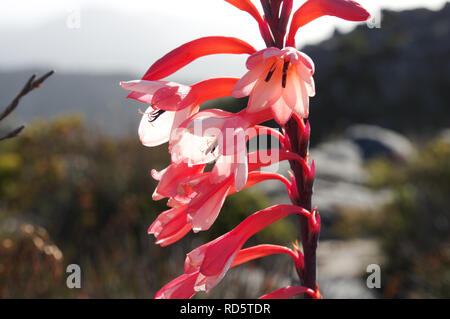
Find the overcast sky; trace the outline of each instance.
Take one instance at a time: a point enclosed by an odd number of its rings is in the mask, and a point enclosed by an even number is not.
[[[96,72],[127,71],[133,73],[143,73],[154,60],[182,43],[202,36],[213,35],[237,36],[258,48],[264,47],[256,25],[249,15],[236,9],[222,0],[81,0],[77,1],[53,0],[0,0],[0,69],[11,69],[38,65],[72,71],[81,70]],[[199,77],[207,70],[218,75],[237,76],[242,74],[241,64],[246,57],[227,57],[225,61],[222,57],[206,57],[178,75],[185,76],[194,74]],[[317,42],[329,36],[336,27],[343,31],[347,31],[354,27],[355,23],[340,21],[336,18],[324,17],[301,29],[297,36],[298,45]],[[436,10],[442,7],[448,1],[440,0],[359,0],[378,20],[380,8],[399,10],[420,7],[425,7]],[[28,51],[40,46],[38,40],[45,44],[39,52],[31,56]],[[77,48],[64,47],[64,40],[71,39]],[[108,17],[117,17],[112,21],[99,17],[105,12],[113,12]],[[55,37],[54,46],[48,44],[49,37]],[[76,19],[71,19],[79,13],[80,23],[78,28]],[[300,0],[295,2],[294,10],[304,2]],[[66,50],[62,51],[56,47],[59,42]],[[65,35],[55,35],[57,31],[66,32]],[[99,31],[101,24],[105,24],[105,30]],[[259,1],[253,1],[260,8]],[[27,43],[34,46],[27,48]],[[118,19],[124,16],[128,19]],[[44,48],[49,50],[48,55]]]

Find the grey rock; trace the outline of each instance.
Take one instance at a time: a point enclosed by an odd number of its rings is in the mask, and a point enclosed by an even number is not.
[[[385,259],[381,254],[380,249],[376,241],[359,239],[350,241],[338,240],[333,240],[321,241],[317,252],[318,264],[318,279],[322,294],[328,299],[341,298],[356,298],[367,299],[376,298],[376,293],[373,289],[369,289],[366,285],[364,278],[368,275],[366,271],[368,265],[375,264],[382,265]]]
[[[311,150],[311,157],[314,161],[316,166],[316,177],[319,179],[323,179],[335,181],[344,181],[352,183],[364,183],[367,179],[367,175],[362,166],[362,153],[357,145],[347,140],[338,140],[321,144],[316,148]]]
[[[450,128],[449,128],[442,130],[438,135],[438,139],[446,143],[449,143],[450,145]]]
[[[319,207],[319,211],[323,214],[325,212],[328,217],[336,213],[345,208],[371,211],[390,201],[392,197],[391,192],[387,190],[378,191],[374,191],[366,187],[360,185],[343,182],[331,182],[320,179],[315,180],[314,195],[314,203]]]
[[[387,157],[394,160],[406,161],[412,157],[415,152],[415,150],[411,142],[404,136],[391,130],[371,125],[356,125],[350,127],[344,136],[358,145],[365,159],[369,159],[377,157]]]

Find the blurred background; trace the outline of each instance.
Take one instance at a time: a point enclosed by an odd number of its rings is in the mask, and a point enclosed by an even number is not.
[[[283,187],[275,182],[267,182],[230,196],[211,231],[189,236],[168,248],[155,247],[153,237],[147,235],[147,229],[157,215],[165,209],[165,203],[151,201],[155,184],[149,173],[151,168],[162,169],[170,162],[166,146],[151,149],[143,147],[137,138],[138,110],[146,106],[124,98],[127,94],[119,86],[120,81],[138,79],[156,59],[182,43],[201,36],[223,35],[240,37],[258,48],[263,48],[256,24],[246,15],[221,0],[169,1],[65,1],[1,0],[0,8],[0,107],[5,107],[21,89],[30,75],[55,69],[56,73],[38,89],[25,98],[6,123],[1,123],[0,134],[23,123],[27,127],[17,138],[0,142],[0,298],[151,298],[160,287],[181,273],[185,254],[195,247],[228,231],[250,213],[277,203],[289,203]],[[322,17],[299,31],[297,38],[298,46],[315,60],[317,95],[311,100],[312,154],[317,166],[314,204],[318,206],[324,223],[318,252],[319,284],[325,298],[450,298],[450,59],[450,3],[440,0],[418,1],[361,1],[374,17],[368,23],[357,25],[332,18]],[[287,256],[273,256],[234,268],[209,295],[199,293],[195,298],[255,298],[267,292],[296,282],[292,264]],[[220,55],[201,59],[169,78],[187,84],[218,76],[243,76],[245,56]],[[280,221],[253,237],[248,244],[271,243],[290,245],[298,235],[296,218]],[[66,287],[66,266],[77,263],[82,269],[81,290]],[[371,264],[381,265],[381,289],[368,289],[366,267]],[[237,112],[245,104],[245,100],[226,98],[206,104]]]

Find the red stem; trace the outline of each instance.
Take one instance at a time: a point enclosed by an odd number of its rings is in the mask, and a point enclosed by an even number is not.
[[[294,116],[284,125],[285,141],[281,141],[284,146],[284,150],[290,152],[297,154],[302,160],[291,159],[290,164],[293,174],[293,181],[297,188],[290,195],[293,204],[312,212],[312,207],[311,202],[313,190],[314,174],[314,167],[308,167],[310,132],[309,124],[305,125],[302,119]],[[296,266],[297,272],[300,278],[302,285],[315,291],[316,287],[316,252],[318,240],[320,232],[320,216],[317,215],[317,222],[311,223],[309,219],[303,215],[299,215],[300,230],[302,247],[304,256],[304,264]],[[261,0],[267,24],[271,32],[275,46],[281,49],[284,47],[284,40],[288,21],[291,14],[292,6],[292,0]],[[305,298],[311,298],[308,294]]]
[[[304,265],[302,269],[297,269],[302,285],[315,290],[316,288],[316,252],[320,229],[314,229],[307,218],[303,216],[299,216],[300,229],[304,258]],[[311,199],[312,199],[314,175],[312,176],[296,161],[290,161],[290,165],[294,175],[297,185],[297,195],[292,200],[293,204],[297,205],[309,211],[312,211]],[[284,128],[288,138],[290,151],[299,155],[307,161],[308,157],[309,133],[309,128],[305,129],[305,125],[303,124],[303,120],[292,117],[286,124]]]

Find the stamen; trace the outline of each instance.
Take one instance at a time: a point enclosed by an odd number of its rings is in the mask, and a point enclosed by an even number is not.
[[[205,155],[209,154],[209,153],[213,154],[216,149],[218,145],[218,141],[216,140],[212,145],[208,147],[209,148],[205,151]]]
[[[287,72],[290,62],[291,61],[287,60],[283,62],[285,63],[283,65],[282,82],[282,87],[284,88],[286,87],[287,73]]]
[[[151,123],[157,120],[160,116],[166,112],[167,111],[159,109],[154,112],[150,114],[149,115],[149,122]]]
[[[270,80],[276,68],[275,63],[271,66],[270,70],[267,75],[265,79],[265,82],[271,81]]]

